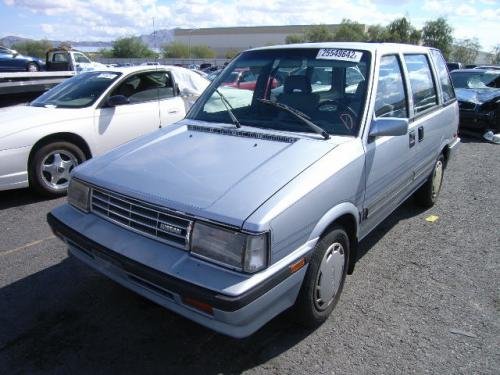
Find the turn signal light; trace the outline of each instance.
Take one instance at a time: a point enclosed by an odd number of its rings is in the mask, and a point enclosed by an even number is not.
[[[303,258],[293,264],[289,266],[291,273],[294,273],[301,269],[305,264],[305,258]]]
[[[208,314],[213,315],[213,308],[212,306],[208,304],[189,297],[183,297],[182,299],[183,303],[203,312]]]

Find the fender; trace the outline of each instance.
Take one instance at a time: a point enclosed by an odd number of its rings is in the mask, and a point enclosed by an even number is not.
[[[354,219],[355,227],[355,231],[356,239],[358,236],[358,223],[359,211],[353,203],[349,202],[344,202],[335,206],[325,213],[317,223],[310,235],[308,240],[316,239],[320,237],[327,228],[332,223],[337,219],[346,214],[351,215]]]

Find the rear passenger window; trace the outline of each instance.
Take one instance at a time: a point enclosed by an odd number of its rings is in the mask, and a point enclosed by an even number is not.
[[[409,74],[411,90],[412,90],[414,114],[417,115],[426,110],[436,105],[437,105],[437,99],[436,88],[432,76],[431,70],[426,55],[404,55],[405,63]]]
[[[445,61],[440,52],[436,50],[431,50],[431,55],[433,60],[435,64],[439,79],[442,87],[443,103],[446,103],[454,99],[455,99],[455,95],[449,74]]]
[[[408,116],[406,94],[402,77],[401,68],[397,56],[393,55],[381,57],[381,62],[379,74],[375,104],[375,115],[378,117],[388,117],[407,118]]]

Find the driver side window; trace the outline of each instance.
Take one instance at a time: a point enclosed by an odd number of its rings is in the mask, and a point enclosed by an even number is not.
[[[388,55],[381,58],[375,103],[375,113],[376,117],[385,117],[408,118],[408,112],[407,97],[403,81],[401,66],[398,57],[395,55]]]
[[[136,74],[129,77],[117,87],[111,95],[111,96],[122,95],[126,97],[132,105],[133,104],[163,99],[175,96],[174,91],[173,83],[169,72],[163,71],[155,71],[151,72]]]

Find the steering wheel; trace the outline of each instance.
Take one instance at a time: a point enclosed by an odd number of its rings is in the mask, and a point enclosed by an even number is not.
[[[322,102],[317,106],[317,110],[321,111],[321,108],[327,106],[335,107],[335,109],[328,109],[331,111],[335,111],[337,114],[341,122],[346,128],[346,129],[350,131],[353,129],[357,119],[357,113],[348,105],[337,99],[329,99]]]

